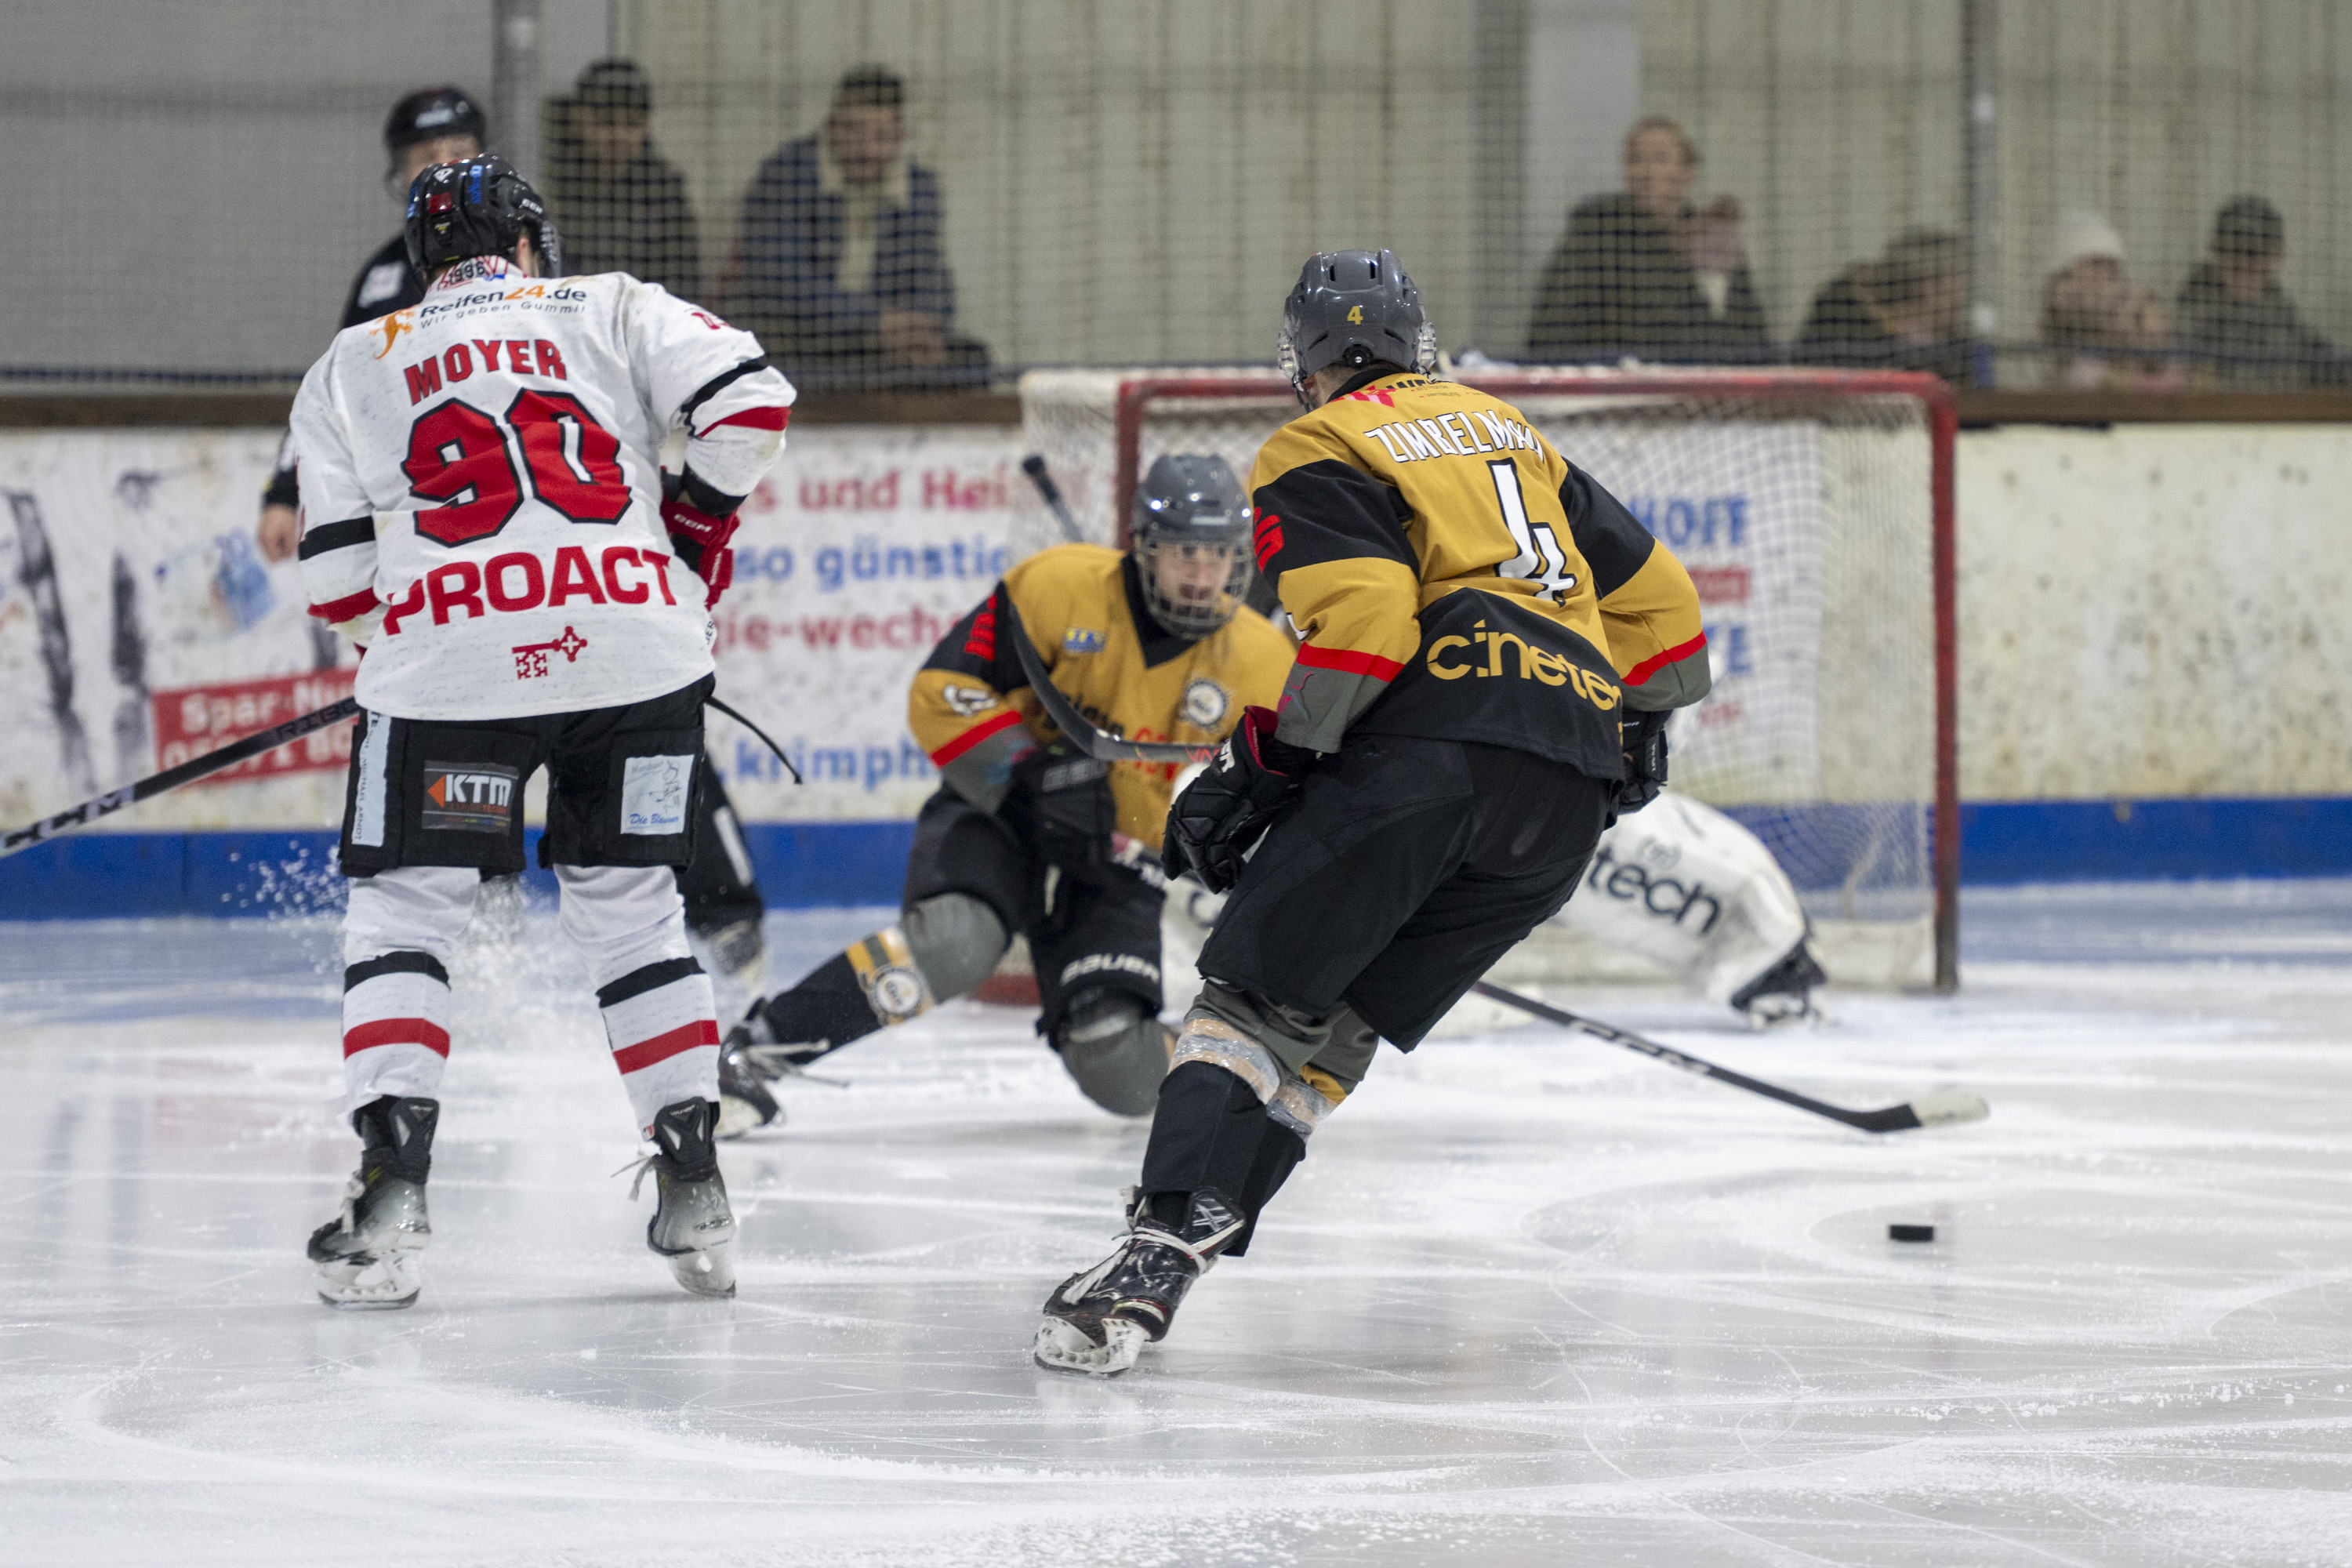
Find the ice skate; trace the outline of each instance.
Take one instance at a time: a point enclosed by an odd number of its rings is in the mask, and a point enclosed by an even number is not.
[[[1771,1028],[1819,1018],[1821,1015],[1811,1003],[1811,989],[1825,982],[1829,977],[1801,940],[1778,964],[1731,997],[1730,1003],[1756,1027]]]
[[[1069,1278],[1050,1295],[1032,1348],[1035,1363],[1047,1370],[1110,1377],[1132,1368],[1145,1345],[1163,1338],[1187,1292],[1244,1227],[1244,1219],[1214,1188],[1192,1193],[1181,1227],[1170,1228],[1139,1204],[1130,1209],[1130,1228],[1111,1255],[1097,1266]]]
[[[339,1310],[399,1310],[414,1304],[421,1286],[417,1257],[432,1238],[425,1189],[438,1109],[436,1100],[383,1097],[359,1110],[352,1120],[364,1142],[360,1166],[347,1183],[341,1214],[312,1233],[307,1254],[318,1269],[320,1299]]]
[[[657,1205],[647,1227],[647,1247],[667,1259],[678,1283],[692,1294],[731,1299],[735,1292],[731,1249],[737,1228],[717,1162],[713,1134],[717,1108],[699,1099],[678,1101],[664,1108],[654,1120],[653,1133],[657,1151],[641,1162],[629,1196],[635,1201],[648,1168],[656,1176]]]
[[[780,1122],[783,1118],[781,1107],[750,1056],[750,1033],[739,1026],[723,1041],[719,1069],[719,1108],[716,1135],[720,1139],[735,1139],[757,1129]]]

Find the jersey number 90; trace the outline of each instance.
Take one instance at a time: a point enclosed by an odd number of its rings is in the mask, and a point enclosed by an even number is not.
[[[596,422],[578,398],[571,394],[525,389],[509,404],[502,422],[463,401],[453,399],[426,411],[412,426],[407,457],[401,466],[415,497],[438,504],[416,513],[415,529],[424,536],[452,547],[495,535],[510,521],[525,499],[525,473],[535,498],[574,523],[612,524],[625,513],[632,496],[618,461],[618,438]]]

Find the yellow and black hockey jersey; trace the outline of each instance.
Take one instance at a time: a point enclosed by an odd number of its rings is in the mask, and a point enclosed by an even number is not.
[[[1054,683],[1087,718],[1109,733],[1131,740],[1206,743],[1223,739],[1247,705],[1274,706],[1291,664],[1292,646],[1265,618],[1244,607],[1229,625],[1195,642],[1169,634],[1149,615],[1133,558],[1102,545],[1071,544],[1048,549],[1012,567],[988,598],[950,629],[917,676],[908,705],[910,731],[961,795],[993,810],[1009,787],[1011,764],[1033,744],[1058,739],[1060,731],[1042,712],[1011,639],[1008,605],[1026,630]],[[1118,762],[1109,771],[1119,830],[1158,852],[1179,765]]]
[[[1697,595],[1685,569],[1612,495],[1568,461],[1509,404],[1463,385],[1398,372],[1369,379],[1284,426],[1260,450],[1251,478],[1257,561],[1304,638],[1284,691],[1278,738],[1327,752],[1350,730],[1491,742],[1565,762],[1597,778],[1621,774],[1620,704],[1649,711],[1684,706],[1706,696],[1710,678]]]

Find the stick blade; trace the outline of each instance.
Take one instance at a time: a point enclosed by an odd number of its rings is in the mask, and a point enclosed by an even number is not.
[[[1970,1090],[1956,1086],[1942,1086],[1911,1102],[1910,1108],[1921,1128],[1953,1125],[1986,1120],[1990,1114],[1990,1106],[1982,1097]]]

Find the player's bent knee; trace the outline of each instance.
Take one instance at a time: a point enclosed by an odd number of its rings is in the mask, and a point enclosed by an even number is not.
[[[1009,944],[1009,934],[992,909],[982,900],[965,893],[946,892],[923,900],[903,911],[898,928],[934,999],[943,1000],[963,994],[979,985],[992,972]]]
[[[1171,1052],[1167,1032],[1139,996],[1122,991],[1097,987],[1081,993],[1071,1000],[1055,1031],[1055,1044],[1067,1068],[1089,1100],[1117,1115],[1149,1115],[1157,1104],[1160,1083],[1169,1071]]]

